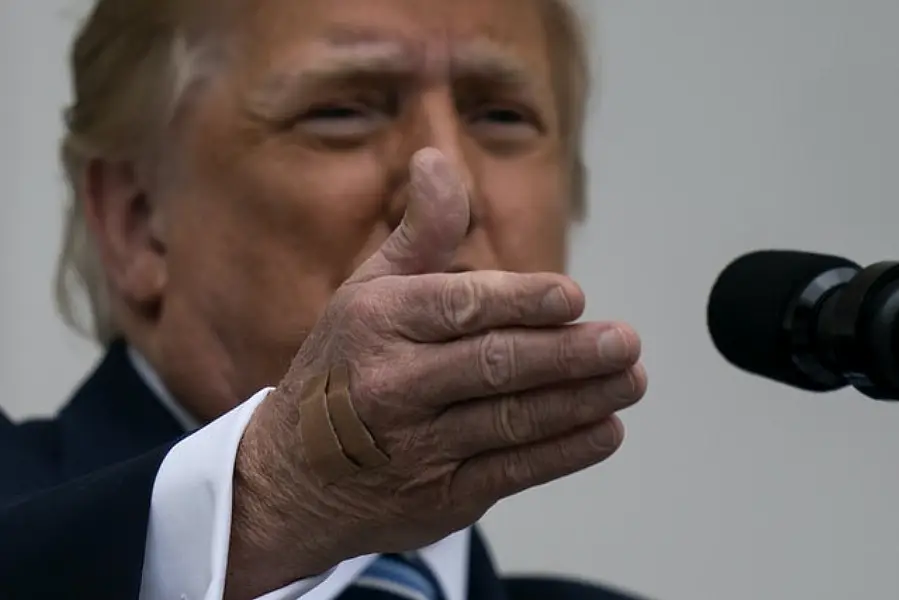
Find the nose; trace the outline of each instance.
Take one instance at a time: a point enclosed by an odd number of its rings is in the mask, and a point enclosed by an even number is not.
[[[464,125],[457,109],[452,90],[447,88],[439,87],[423,92],[412,115],[412,127],[413,152],[425,147],[433,147],[441,151],[456,169],[471,197],[473,203],[476,183],[474,173],[473,156],[464,132]]]
[[[492,247],[488,200],[483,194],[481,179],[486,157],[474,136],[470,135],[464,116],[458,109],[451,85],[442,86],[435,85],[418,93],[405,106],[391,139],[390,151],[383,157],[391,163],[391,189],[395,191],[390,200],[389,225],[394,228],[401,222],[409,197],[409,163],[416,152],[426,147],[432,147],[441,151],[454,167],[468,193],[469,205],[469,227],[465,239],[448,270],[452,272],[499,268],[500,263]]]
[[[409,164],[414,154],[423,148],[432,147],[441,151],[454,167],[468,193],[470,208],[469,235],[473,232],[483,218],[478,191],[478,159],[477,148],[466,134],[465,124],[457,109],[452,89],[448,86],[433,86],[414,95],[405,106],[384,157],[388,165],[390,186],[393,191],[389,206],[389,226],[394,227],[398,226],[405,212],[408,196]]]

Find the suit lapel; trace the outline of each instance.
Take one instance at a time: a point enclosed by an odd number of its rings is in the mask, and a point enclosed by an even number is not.
[[[128,357],[125,342],[117,341],[110,346],[100,364],[75,393],[68,405],[62,410],[57,420],[62,466],[67,477],[74,477],[145,453],[159,446],[172,442],[184,434],[184,430],[162,405],[137,373]]]
[[[504,585],[494,566],[493,561],[478,527],[474,527],[472,531],[470,551],[468,600],[508,600]]]

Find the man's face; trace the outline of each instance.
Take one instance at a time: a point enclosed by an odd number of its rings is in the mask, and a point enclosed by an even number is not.
[[[276,383],[337,287],[381,244],[401,220],[408,197],[409,161],[415,151],[432,145],[449,157],[471,189],[471,229],[456,259],[457,268],[520,271],[563,271],[569,218],[569,164],[562,147],[550,73],[548,44],[536,0],[270,0],[245,3],[227,67],[209,82],[179,126],[175,180],[162,203],[166,225],[166,284],[154,344],[162,377],[205,418],[213,418],[262,387]]]

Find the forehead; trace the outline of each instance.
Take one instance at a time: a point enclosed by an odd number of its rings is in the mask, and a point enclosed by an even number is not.
[[[536,76],[549,77],[548,47],[538,3],[546,0],[243,0],[237,21],[236,30],[240,44],[240,60],[251,63],[253,69],[308,66],[338,51],[385,55],[385,60],[398,59],[408,66],[424,67],[465,61],[472,56],[516,63]]]

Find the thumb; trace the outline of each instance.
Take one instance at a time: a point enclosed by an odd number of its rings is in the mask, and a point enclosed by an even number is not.
[[[444,271],[449,267],[459,246],[465,238],[469,226],[470,214],[469,199],[465,184],[448,159],[439,151],[433,148],[426,148],[417,152],[412,158],[410,168],[410,197],[402,222],[375,253],[356,272],[350,279],[353,283],[390,275],[412,275]]]

